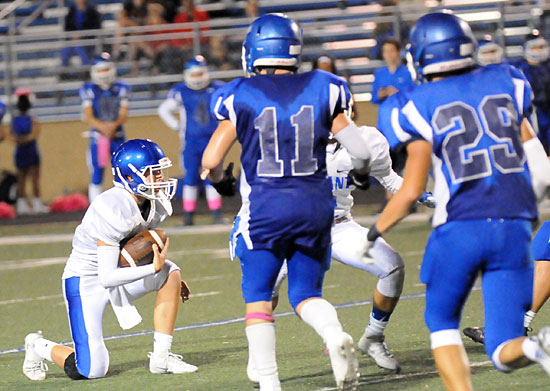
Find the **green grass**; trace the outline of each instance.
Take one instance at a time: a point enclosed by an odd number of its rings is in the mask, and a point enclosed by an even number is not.
[[[182,375],[153,375],[149,373],[147,354],[152,348],[152,335],[107,340],[111,363],[109,374],[105,379],[76,382],[69,380],[60,369],[51,364],[47,380],[38,383],[28,381],[21,371],[23,353],[0,354],[0,390],[87,390],[170,389],[200,391],[205,390],[253,390],[246,377],[247,346],[243,324],[238,323],[176,331],[172,351],[184,355],[185,360],[200,367],[197,373]],[[180,327],[242,317],[244,309],[240,288],[240,268],[238,262],[229,262],[223,252],[227,245],[227,233],[173,235],[171,243],[172,259],[180,265],[184,278],[188,281],[193,293],[207,295],[193,298],[180,308],[176,327]],[[48,339],[66,342],[70,337],[61,291],[62,263],[46,266],[5,270],[0,275],[0,350],[22,347],[25,334],[40,328]],[[392,375],[376,367],[371,359],[361,355],[361,390],[444,390],[436,373],[429,347],[429,336],[423,320],[424,301],[421,297],[405,299],[398,305],[386,333],[388,343],[404,369],[401,375]],[[319,337],[295,315],[277,317],[277,354],[283,389],[296,391],[332,388],[334,384],[329,362]],[[387,235],[387,240],[404,256],[407,272],[403,296],[422,293],[425,287],[419,283],[418,272],[426,240],[430,230],[428,223],[403,223]],[[325,280],[325,298],[336,304],[369,300],[376,281],[374,277],[334,262]],[[473,375],[475,390],[540,390],[547,386],[549,379],[538,366],[533,366],[509,375],[500,374],[488,364],[475,364]],[[70,242],[52,242],[38,244],[4,245],[0,254],[0,267],[10,261],[65,257],[70,253]],[[359,305],[338,310],[344,328],[357,340],[365,327],[371,305]],[[0,237],[16,235],[68,233],[75,228],[74,222],[49,226],[0,227]],[[463,326],[482,324],[483,320],[480,291],[473,291],[464,312]],[[130,332],[151,330],[154,295],[149,295],[136,303],[144,321]],[[107,309],[104,318],[104,336],[123,335],[111,309]],[[471,363],[482,363],[488,360],[483,347],[465,340]],[[543,310],[534,323],[535,329],[550,321],[548,311]],[[292,311],[283,294],[277,313]],[[180,220],[172,219],[168,225],[176,225]],[[10,300],[21,300],[14,303],[6,303]]]

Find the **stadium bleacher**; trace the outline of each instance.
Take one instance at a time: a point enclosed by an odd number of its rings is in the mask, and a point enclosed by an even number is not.
[[[122,0],[94,0],[103,18],[102,29],[90,32],[94,39],[66,41],[73,33],[65,33],[62,28],[68,2],[50,0],[40,1],[19,1],[12,2],[0,1],[0,16],[4,9],[18,3],[17,7],[0,21],[0,34],[5,35],[0,52],[0,76],[5,80],[0,86],[0,95],[7,101],[8,90],[21,86],[32,88],[37,97],[35,112],[41,121],[75,119],[80,117],[78,89],[86,76],[87,68],[75,63],[69,70],[61,68],[60,51],[65,45],[92,45],[96,53],[110,49],[115,40],[114,36],[118,14],[122,8]],[[264,0],[259,3],[263,12],[284,12],[299,21],[304,31],[304,63],[322,53],[329,53],[337,59],[338,69],[347,77],[358,100],[369,100],[374,69],[382,65],[381,61],[367,58],[370,48],[376,45],[376,26],[386,22],[394,31],[411,24],[422,14],[441,7],[440,2],[400,2],[400,6],[384,7],[377,3],[363,0],[320,0],[316,1],[290,0],[269,1]],[[475,32],[481,37],[488,32],[493,33],[505,47],[507,56],[520,56],[523,36],[539,24],[542,16],[550,7],[545,0],[536,5],[518,5],[503,1],[474,1],[467,5],[460,2],[447,0],[442,3],[470,22]],[[242,17],[245,1],[234,1],[230,7],[225,1],[197,5],[215,15],[222,14],[227,16],[217,17],[194,26],[197,32],[202,25],[210,28],[202,34],[212,37],[223,36],[233,62],[234,70],[214,72],[215,78],[228,79],[242,75],[239,66],[240,46],[250,20]],[[172,83],[182,80],[180,74],[141,75],[130,78],[131,61],[123,59],[117,63],[119,76],[129,83],[134,90],[129,113],[133,115],[153,113]],[[126,29],[134,35],[124,37],[126,43],[131,39],[153,40],[191,36],[195,33],[174,33],[175,24],[151,27]],[[149,34],[160,29],[163,33]]]

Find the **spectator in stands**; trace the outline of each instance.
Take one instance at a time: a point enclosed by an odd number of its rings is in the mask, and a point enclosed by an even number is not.
[[[262,13],[261,13],[258,0],[247,0],[245,6],[245,15],[250,18],[254,19],[264,14]]]
[[[193,0],[183,0],[183,10],[175,16],[174,22],[177,23],[204,22],[210,20],[210,18],[207,12],[196,7]],[[175,44],[191,52],[189,57],[192,57],[193,42],[194,38],[185,38],[174,40]],[[200,42],[206,45],[208,44],[209,38],[201,35]],[[178,32],[189,32],[194,31],[190,28],[177,29]],[[210,29],[203,25],[200,30],[203,31]],[[207,48],[205,47],[200,50],[205,52]]]
[[[36,118],[29,115],[29,111],[32,106],[31,101],[31,91],[27,89],[18,89],[15,93],[17,97],[17,104],[18,114],[12,119],[11,130],[11,135],[16,145],[14,156],[14,160],[17,171],[17,193],[16,210],[18,215],[34,213],[45,213],[49,209],[43,205],[40,196],[40,156],[37,143],[40,130],[40,126]],[[30,179],[33,191],[32,208],[28,204],[26,193],[26,185],[28,177]]]
[[[122,57],[120,46],[121,39],[124,34],[122,30],[123,28],[144,26],[147,24],[148,15],[147,0],[124,0],[123,7],[119,15],[119,25],[115,35],[117,39],[113,49],[114,57],[116,61]],[[132,62],[132,75],[137,75],[139,72],[139,60],[142,56],[146,56],[152,58],[153,53],[147,41],[140,41],[134,42],[130,41],[128,44],[128,57]],[[131,35],[141,35],[138,33],[128,34]]]
[[[550,53],[550,49],[548,43],[540,34],[538,30],[534,30],[528,35],[524,44],[524,50],[523,59],[513,64],[522,71],[531,85],[534,95],[533,105],[535,109],[532,121],[534,127],[547,153],[550,154],[550,63],[549,59]]]
[[[65,18],[65,32],[100,29],[101,25],[102,17],[95,7],[86,0],[77,0],[69,6],[69,11]],[[80,57],[82,65],[90,65],[90,58],[93,54],[93,47],[73,46],[63,47],[61,54],[62,65],[66,68],[69,64],[70,57],[76,54]],[[67,40],[74,40],[91,38],[93,37],[88,35],[86,36],[76,35]]]
[[[376,70],[374,76],[375,77],[372,88],[372,103],[379,104],[384,100],[398,91],[405,88],[413,84],[412,78],[408,69],[401,61],[400,48],[400,42],[393,38],[389,38],[384,41],[382,48],[383,56],[386,66]]]
[[[178,10],[181,4],[181,0],[164,0],[160,1],[161,0],[157,1],[164,7],[163,18],[166,22],[171,23],[173,23],[178,12]]]
[[[407,67],[402,63],[400,50],[401,48],[399,41],[391,37],[385,40],[382,45],[382,53],[386,66],[376,69],[374,76],[374,81],[372,87],[372,97],[371,102],[375,104],[379,104],[393,94],[414,84],[410,73]],[[390,150],[390,154],[392,161],[392,167],[395,172],[402,173],[406,159],[406,153],[404,148],[394,150]],[[387,202],[392,196],[392,192],[386,191],[386,201],[381,205],[380,212]]]

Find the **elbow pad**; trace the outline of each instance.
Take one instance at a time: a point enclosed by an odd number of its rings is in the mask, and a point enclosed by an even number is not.
[[[366,142],[361,135],[358,127],[352,122],[347,126],[334,135],[334,138],[344,146],[349,153],[354,157],[359,160],[365,161],[367,162],[371,160],[371,156],[372,154],[369,146]],[[359,166],[354,168],[360,168]]]

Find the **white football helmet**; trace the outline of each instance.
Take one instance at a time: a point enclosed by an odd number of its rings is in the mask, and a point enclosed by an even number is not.
[[[529,61],[536,63],[541,63],[547,60],[550,56],[550,49],[548,43],[540,34],[538,30],[533,30],[533,33],[529,34],[526,39],[524,46],[524,58]]]
[[[90,73],[91,78],[92,82],[104,89],[108,89],[112,85],[115,80],[116,76],[116,69],[115,64],[111,61],[109,53],[104,52],[94,63],[91,68]]]
[[[197,55],[191,60],[186,63],[184,70],[184,81],[187,87],[194,90],[201,90],[205,88],[209,85],[210,81],[210,77],[207,65],[205,60],[203,56]]]

